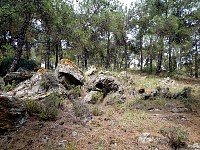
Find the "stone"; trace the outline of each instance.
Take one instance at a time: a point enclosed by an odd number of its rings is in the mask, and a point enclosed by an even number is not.
[[[90,76],[94,74],[96,71],[97,73],[97,69],[93,64],[85,73],[85,75]]]
[[[188,112],[190,110],[188,108],[182,107],[176,107],[171,110],[173,113],[179,113]]]
[[[26,111],[25,104],[22,100],[7,94],[0,94],[0,135],[3,134],[8,131],[12,131],[16,130],[25,122],[26,118]]]
[[[177,99],[188,98],[191,96],[191,87],[186,87],[181,91],[179,92],[174,94],[173,97],[173,98]]]
[[[168,87],[164,88],[158,87],[153,91],[152,90],[151,95],[154,97],[158,97],[167,98],[171,99],[172,97],[172,93],[170,92]]]
[[[134,109],[145,110],[147,109],[144,104],[135,104],[132,108]]]
[[[170,85],[174,85],[175,83],[175,81],[170,79],[168,76],[167,78],[165,78],[161,81],[159,82],[162,84]]]
[[[125,96],[115,92],[114,93],[112,92],[110,93],[109,93],[105,96],[104,101],[104,105],[109,105],[120,104],[125,103],[126,97]]]
[[[55,70],[55,74],[61,84],[62,83],[66,88],[70,88],[70,85],[83,85],[85,80],[83,72],[71,61],[67,59],[62,59],[60,63],[57,66]]]
[[[140,143],[147,144],[153,142],[154,138],[150,136],[150,133],[144,133],[138,137],[138,142]]]
[[[89,91],[91,92],[87,93],[83,100],[85,102],[91,104],[96,104],[96,103],[101,101],[101,99],[102,101],[104,96],[102,92],[98,91]]]
[[[48,96],[49,95],[54,92],[56,92],[60,94],[66,94],[66,90],[64,86],[61,84],[59,82],[55,76],[55,75],[49,72],[45,69],[39,69],[31,78],[17,85],[10,93],[14,94],[16,97],[24,99],[33,99],[31,100],[41,99]]]
[[[67,142],[66,140],[63,140],[58,142],[58,146],[62,147],[63,148],[67,147],[66,146]]]
[[[120,84],[114,77],[105,75],[104,74],[100,74],[96,76],[89,81],[87,89],[90,91],[92,90],[95,91],[100,91],[104,93],[105,94],[109,93],[110,92],[117,92],[119,90],[120,93],[123,93],[123,88],[120,87]]]
[[[199,144],[197,143],[193,143],[195,144],[189,145],[187,146],[193,150],[199,150],[200,148]]]
[[[75,137],[79,134],[75,131],[73,131],[72,134],[73,137]]]
[[[24,81],[31,78],[32,77],[34,73],[33,73],[29,71],[23,70],[24,71],[20,70],[17,72],[10,72],[5,75],[4,78],[5,85],[9,85],[8,84],[12,85],[14,81],[15,85],[16,85],[23,81]]]

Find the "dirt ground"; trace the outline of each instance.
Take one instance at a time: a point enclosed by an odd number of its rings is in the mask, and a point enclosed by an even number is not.
[[[156,142],[142,143],[138,142],[138,137],[142,134],[148,132],[155,139],[164,139],[163,135],[159,132],[162,127],[180,126],[187,130],[189,136],[187,144],[200,143],[200,109],[196,105],[192,106],[192,111],[178,113],[174,113],[163,107],[158,105],[144,111],[130,110],[123,106],[126,104],[118,105],[110,105],[106,106],[102,104],[97,105],[98,109],[102,111],[101,115],[92,116],[92,120],[86,123],[79,118],[75,117],[72,108],[73,107],[69,100],[66,100],[63,107],[60,109],[56,120],[44,121],[39,120],[37,116],[28,117],[27,122],[17,131],[7,134],[7,136],[2,136],[0,140],[0,149],[5,150],[71,150],[75,149],[80,150],[147,150],[152,149],[166,150],[173,149],[166,143],[157,144]],[[199,88],[195,86],[199,86],[199,80],[194,82],[180,81],[176,81],[177,85],[175,86],[190,86],[196,88],[193,92],[196,101],[200,104]],[[127,95],[127,103],[132,100],[134,96]],[[180,106],[179,102],[169,100],[170,103],[174,103],[174,105]],[[137,114],[133,117],[129,117],[131,113]],[[91,108],[95,106],[90,105]]]

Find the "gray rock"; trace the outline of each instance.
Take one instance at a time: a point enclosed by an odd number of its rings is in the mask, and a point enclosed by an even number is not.
[[[153,142],[154,138],[150,136],[150,133],[144,133],[138,137],[138,142],[140,143],[147,144]]]
[[[175,107],[174,104],[170,103],[166,103],[165,106],[165,108],[170,109],[174,108]]]
[[[117,104],[121,103],[120,104],[125,102],[126,98],[125,96],[115,92],[116,93],[110,93],[107,95],[106,96],[104,99],[104,104],[107,105],[111,105],[115,104],[119,103]]]
[[[0,97],[0,134],[3,133],[8,132],[6,131],[11,131],[15,130],[21,126],[25,121],[26,115],[26,111],[24,102],[20,99],[19,99],[7,94],[1,94]]]
[[[89,76],[95,74],[93,73],[97,72],[97,69],[93,64],[85,73],[85,75]]]
[[[89,91],[93,90],[94,91],[101,91],[106,94],[110,92],[117,92],[119,89],[122,94],[123,90],[124,89],[120,88],[120,84],[114,77],[105,75],[104,74],[100,74],[90,80],[88,84],[88,87],[87,87]]]
[[[85,80],[83,72],[71,61],[67,59],[63,59],[62,58],[61,63],[58,64],[56,70],[55,69],[55,74],[59,81],[61,83],[67,88],[69,88],[70,85],[83,85]]]
[[[61,140],[63,141],[59,141],[58,144],[60,147],[65,148],[67,143],[67,141],[65,140]]]
[[[200,148],[199,144],[197,143],[193,143],[195,144],[191,145],[191,148],[195,150],[199,150]]]
[[[18,84],[21,82],[31,78],[32,77],[34,73],[33,73],[29,71],[24,71],[26,70],[19,72],[10,72],[5,75],[4,78],[5,85],[9,84],[13,85],[12,84],[14,81],[16,86]]]
[[[173,97],[173,98],[177,99],[188,98],[191,96],[191,87],[186,87],[181,91],[179,92],[174,94]]]
[[[101,101],[102,99],[103,101],[103,96],[104,96],[102,92],[96,91],[90,91],[90,92],[85,95],[87,96],[85,96],[83,101],[90,104],[96,104],[96,103]]]
[[[73,138],[74,136],[75,138],[78,134],[78,132],[74,131],[72,133]]]
[[[173,113],[179,113],[188,112],[190,110],[188,108],[180,107],[176,107],[171,110]]]
[[[41,69],[36,73],[29,79],[17,85],[10,93],[15,94],[15,96],[24,99],[33,99],[31,100],[41,99],[49,95],[53,92],[56,92],[60,94],[65,94],[66,92],[66,90],[64,86],[60,84],[54,75]]]

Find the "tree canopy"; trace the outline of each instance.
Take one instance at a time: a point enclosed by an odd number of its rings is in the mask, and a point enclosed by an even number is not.
[[[200,43],[199,39],[200,35],[200,4],[198,0],[139,0],[127,7],[118,0],[83,0],[79,1],[47,0],[31,0],[27,1],[17,0],[1,0],[0,5],[0,65],[1,72],[16,71],[19,66],[20,59],[34,60],[39,65],[44,64],[46,69],[54,69],[61,58],[68,58],[77,63],[80,67],[85,68],[91,65],[96,65],[107,68],[118,69],[124,69],[131,68],[150,73],[160,73],[164,70],[170,74],[176,72],[183,72],[189,75],[198,78],[199,73],[200,53]],[[6,60],[9,60],[8,67],[4,65]]]

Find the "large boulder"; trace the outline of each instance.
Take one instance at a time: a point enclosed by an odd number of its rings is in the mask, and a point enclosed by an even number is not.
[[[12,131],[15,130],[23,124],[25,120],[26,112],[25,106],[24,102],[20,99],[19,99],[7,94],[0,94],[0,135],[3,134],[8,131]]]
[[[57,66],[56,71],[55,69],[55,74],[59,81],[61,83],[67,88],[69,88],[71,84],[72,85],[83,85],[85,80],[84,77],[84,75],[82,71],[71,61],[67,59],[62,59],[60,63]]]
[[[88,83],[88,87],[87,87],[89,91],[93,90],[94,91],[100,91],[104,93],[105,95],[110,92],[117,92],[117,91],[122,94],[123,94],[123,88],[121,87],[119,82],[112,76],[104,75],[105,74],[100,74],[91,79]]]
[[[22,71],[12,72],[7,73],[4,77],[4,81],[6,85],[9,84],[13,84],[13,81],[16,85],[19,84],[21,82],[26,80],[32,77],[33,75],[33,73],[28,71],[24,71],[26,70]]]
[[[37,99],[41,99],[49,95],[53,92],[56,92],[60,94],[65,94],[66,92],[66,91],[65,87],[61,84],[59,82],[53,73],[48,72],[46,69],[39,69],[31,78],[17,85],[11,92],[13,94],[17,97],[25,99],[33,99],[33,100]]]

